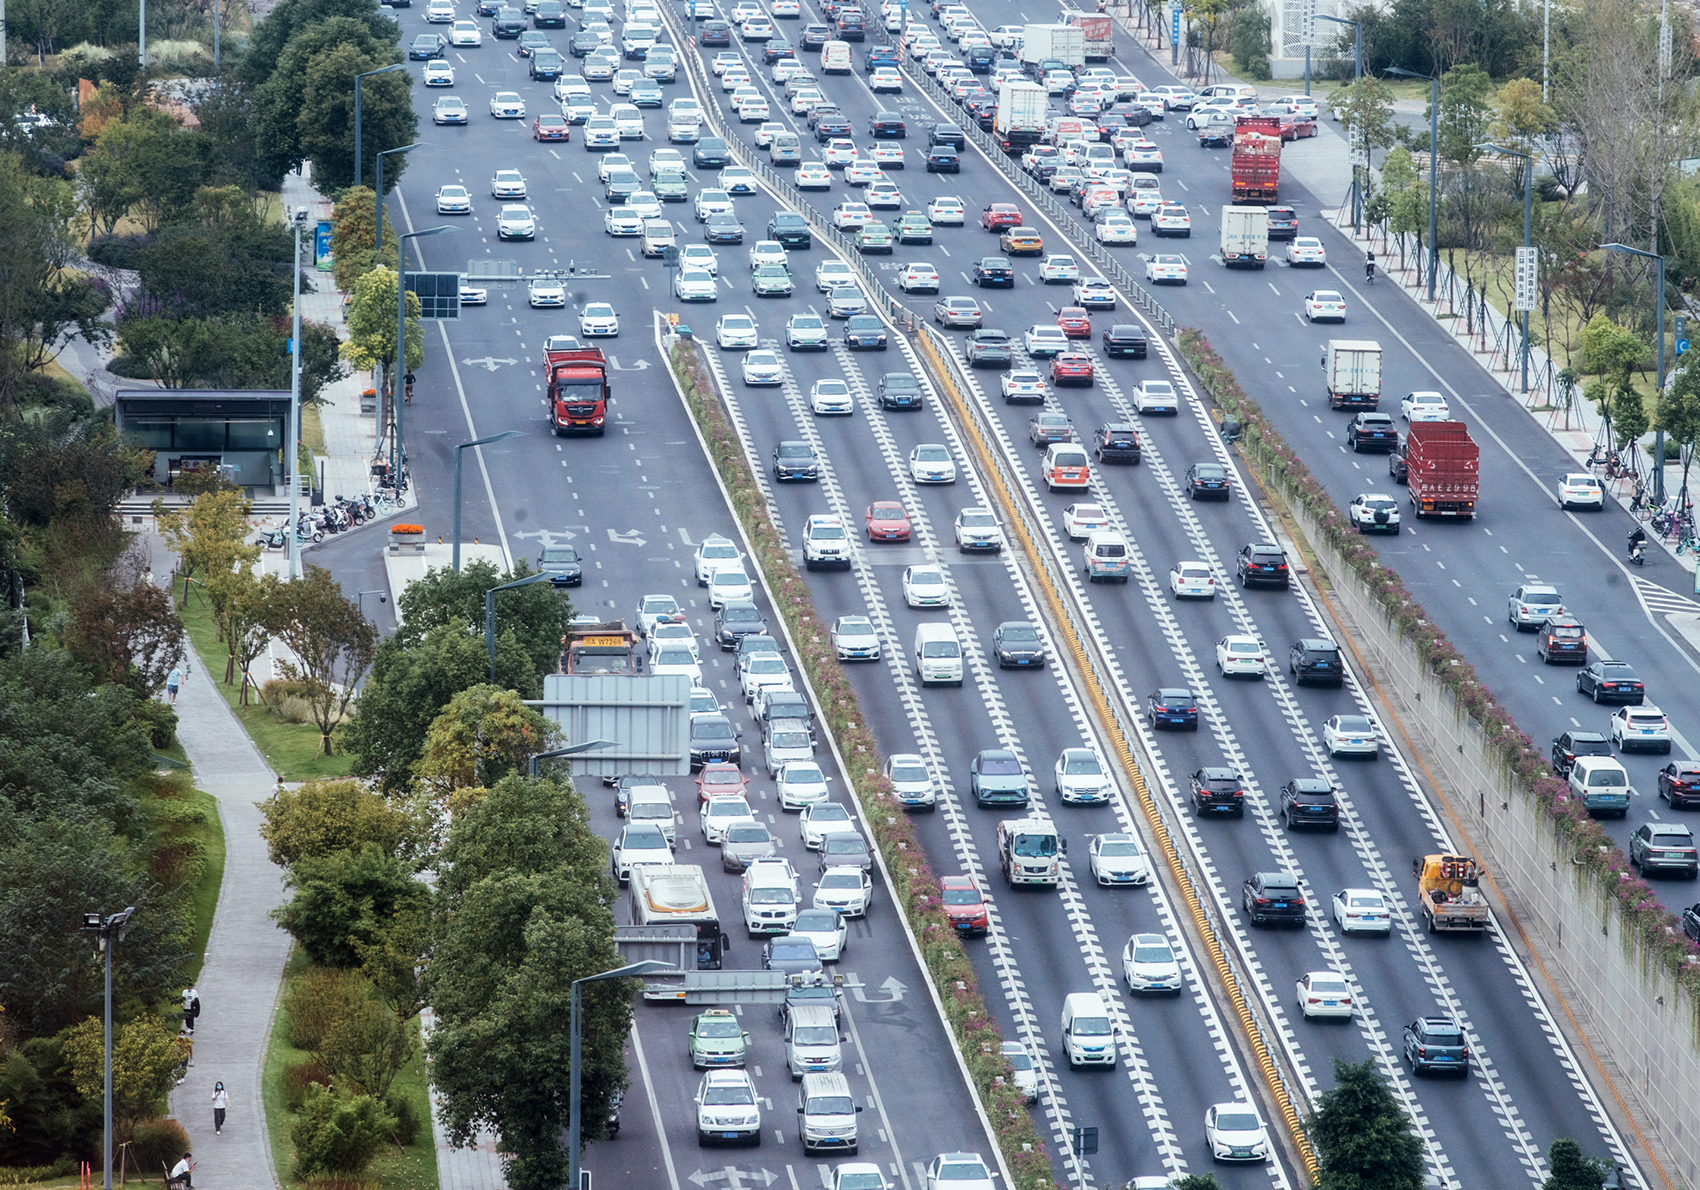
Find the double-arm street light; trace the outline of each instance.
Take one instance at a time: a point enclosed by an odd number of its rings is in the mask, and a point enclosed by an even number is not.
[[[495,596],[500,592],[529,586],[539,582],[551,580],[553,576],[546,571],[534,574],[487,590],[485,597],[485,633],[488,661],[488,681],[495,683]]]
[[[1476,144],[1477,149],[1521,158],[1524,166],[1524,207],[1523,248],[1531,248],[1532,223],[1533,156],[1529,153],[1489,143]],[[1529,390],[1530,334],[1530,310],[1522,310],[1521,388],[1526,395]]]
[[[460,444],[455,447],[453,540],[452,555],[452,570],[456,573],[460,572],[461,543],[462,489],[462,470],[463,452],[468,449],[523,435],[524,431],[516,430],[504,431],[493,435]]]
[[[104,1056],[103,1111],[103,1190],[112,1190],[112,1118],[112,974],[113,954],[135,912],[133,905],[116,914],[84,913],[81,931],[95,935],[104,965],[103,1048]]]
[[[1665,305],[1665,256],[1614,242],[1601,245],[1603,250],[1628,254],[1656,261],[1656,305],[1655,316],[1657,394],[1662,396],[1666,382],[1664,341]],[[1655,436],[1654,497],[1661,506],[1665,499],[1664,469],[1665,465],[1665,437],[1663,427],[1657,429]]]
[[[405,458],[403,443],[404,415],[405,340],[405,256],[408,240],[440,234],[458,229],[448,225],[439,226],[401,234],[398,245],[398,303],[397,336],[394,370],[390,386],[390,398],[395,420],[395,435],[392,447],[391,476],[400,492],[401,471]],[[379,211],[383,210],[381,196],[378,201]]]
[[[1428,300],[1433,303],[1436,297],[1436,277],[1438,262],[1437,227],[1437,207],[1438,173],[1437,169],[1438,137],[1438,108],[1440,79],[1436,76],[1421,74],[1396,67],[1387,67],[1387,73],[1418,79],[1425,79],[1431,83],[1429,150],[1428,255],[1429,259],[1428,278]]]
[[[645,960],[616,969],[574,980],[571,986],[570,1086],[568,1139],[569,1147],[569,1169],[568,1188],[580,1190],[581,1126],[581,988],[583,984],[657,973],[674,973],[678,970],[670,964],[656,960]]]
[[[1320,13],[1315,13],[1313,19],[1324,20],[1353,27],[1355,36],[1355,65],[1354,82],[1363,78],[1362,22]],[[1361,224],[1362,210],[1362,193],[1358,162],[1353,162],[1353,226],[1356,231]],[[1368,148],[1367,140],[1363,142],[1365,159],[1364,166],[1368,165]],[[1362,130],[1348,130],[1357,135]]]
[[[403,63],[395,63],[384,67],[355,75],[355,121],[354,162],[353,179],[356,186],[363,184],[362,131],[362,80],[366,77],[405,70],[407,66]]]

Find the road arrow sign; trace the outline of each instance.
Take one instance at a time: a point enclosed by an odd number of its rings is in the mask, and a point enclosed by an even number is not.
[[[506,365],[510,366],[516,364],[517,360],[509,358],[496,358],[487,356],[476,359],[464,359],[460,361],[465,365],[473,367],[481,367],[491,372],[497,371],[498,367]]]
[[[901,1001],[904,993],[909,989],[894,977],[889,977],[880,985],[879,990],[886,994],[883,998],[868,997],[862,985],[853,985],[852,990],[857,1000],[864,1003],[896,1003]]]
[[[646,544],[646,540],[641,537],[638,531],[621,532],[610,529],[607,531],[611,542],[619,544],[632,544],[642,548]]]
[[[687,1180],[700,1187],[705,1187],[711,1183],[725,1182],[728,1190],[746,1190],[746,1187],[755,1186],[768,1187],[777,1179],[777,1175],[765,1169],[744,1170],[733,1167],[726,1167],[720,1170],[710,1171],[698,1170],[687,1176]]]
[[[628,365],[624,365],[620,363],[617,356],[610,353],[608,357],[610,366],[615,370],[645,370],[650,366],[647,360],[640,360]]]

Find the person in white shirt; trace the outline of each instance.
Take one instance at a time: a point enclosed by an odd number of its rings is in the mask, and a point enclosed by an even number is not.
[[[173,1168],[168,1179],[168,1185],[178,1185],[192,1190],[191,1174],[195,1166],[191,1160],[192,1154],[187,1151]]]
[[[212,1096],[212,1101],[215,1126],[215,1135],[221,1134],[229,1101],[229,1096],[222,1081],[217,1081]]]

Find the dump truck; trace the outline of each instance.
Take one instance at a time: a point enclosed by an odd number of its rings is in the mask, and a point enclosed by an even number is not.
[[[1281,120],[1275,117],[1243,116],[1236,120],[1231,161],[1231,185],[1232,203],[1264,205],[1275,202],[1278,197],[1282,140]]]
[[[1260,269],[1265,267],[1268,254],[1268,209],[1260,206],[1236,207],[1223,207],[1220,234],[1220,251],[1224,267],[1250,267]]]
[[[1044,62],[1056,62],[1069,69],[1077,69],[1085,64],[1085,31],[1072,25],[1056,24],[1028,24],[1025,29],[1019,57],[1024,68],[1031,72]]]
[[[993,125],[993,133],[1000,147],[1008,154],[1016,156],[1041,140],[1046,130],[1048,96],[1043,88],[1026,80],[1008,79],[1000,89]]]
[[[571,336],[555,336],[545,341],[543,356],[547,418],[556,436],[571,434],[605,435],[612,390],[608,378],[608,361],[601,349],[583,347]]]
[[[1445,931],[1482,932],[1487,928],[1489,915],[1488,904],[1479,887],[1480,870],[1471,857],[1436,853],[1417,858],[1413,862],[1413,872],[1418,881],[1419,911],[1425,929],[1430,933]]]
[[[1377,409],[1382,386],[1382,348],[1377,341],[1343,340],[1328,340],[1321,362],[1325,376],[1325,385],[1330,407],[1337,410],[1344,409],[1373,411]]]
[[[643,673],[644,646],[638,633],[628,628],[623,620],[600,622],[576,622],[568,629],[565,653],[562,660],[562,672],[570,674],[629,675]]]
[[[1113,18],[1108,14],[1094,14],[1070,12],[1065,15],[1065,24],[1082,29],[1084,40],[1083,52],[1087,61],[1104,61],[1114,55]]]
[[[1027,884],[1058,885],[1061,877],[1060,858],[1066,851],[1066,843],[1060,836],[1054,823],[1045,818],[1023,818],[1002,820],[997,829],[999,861],[1004,877],[1010,885]]]
[[[1479,449],[1462,421],[1417,422],[1408,427],[1404,448],[1406,480],[1412,505],[1418,517],[1442,517],[1473,518],[1479,495]]]

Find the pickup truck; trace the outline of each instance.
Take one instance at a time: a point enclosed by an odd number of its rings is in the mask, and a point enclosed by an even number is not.
[[[1488,905],[1479,888],[1479,870],[1474,860],[1465,855],[1430,854],[1413,860],[1413,871],[1418,880],[1419,898],[1418,913],[1427,932],[1485,932],[1488,924]]]

